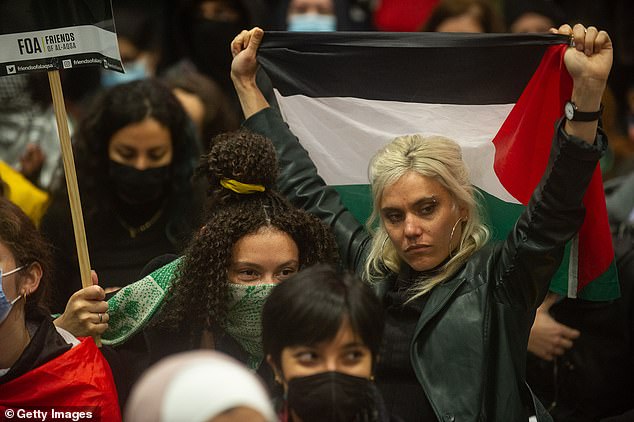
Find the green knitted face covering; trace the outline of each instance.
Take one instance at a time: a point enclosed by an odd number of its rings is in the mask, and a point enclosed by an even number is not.
[[[229,282],[229,298],[227,318],[223,327],[230,336],[238,342],[241,346],[249,355],[248,366],[252,369],[257,369],[264,358],[263,354],[261,334],[261,314],[263,306],[266,300],[275,284],[244,285]]]

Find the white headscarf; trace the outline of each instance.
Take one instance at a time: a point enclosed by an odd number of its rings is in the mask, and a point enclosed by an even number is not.
[[[129,422],[173,422],[178,421],[205,422],[226,411],[236,407],[246,407],[259,412],[267,421],[272,422],[277,420],[276,416],[265,388],[260,380],[242,364],[229,356],[209,350],[198,350],[179,354],[166,358],[149,369],[140,379],[133,389],[125,411],[125,420]]]

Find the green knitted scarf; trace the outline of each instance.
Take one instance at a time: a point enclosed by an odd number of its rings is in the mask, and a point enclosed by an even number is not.
[[[110,318],[108,323],[109,328],[102,336],[102,344],[116,346],[122,344],[135,334],[143,329],[162,304],[174,277],[175,272],[182,260],[181,257],[152,272],[150,275],[123,288],[108,300]]]

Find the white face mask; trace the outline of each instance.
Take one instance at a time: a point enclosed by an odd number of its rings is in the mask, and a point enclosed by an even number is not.
[[[4,292],[2,282],[2,278],[11,275],[27,267],[24,265],[11,270],[3,275],[1,268],[0,271],[0,324],[4,321],[10,312],[13,306],[22,296],[21,294],[11,301],[8,300]]]
[[[314,13],[308,13],[304,14],[294,14],[289,16],[288,21],[288,31],[309,32],[322,32],[335,31],[337,22],[335,15],[325,15]]]

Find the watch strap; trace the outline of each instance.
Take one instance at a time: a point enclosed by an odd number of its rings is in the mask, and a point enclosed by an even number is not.
[[[598,111],[590,112],[586,112],[578,110],[578,107],[571,100],[570,102],[574,108],[574,112],[573,116],[572,121],[588,122],[597,121],[601,117],[604,107],[602,103]]]

